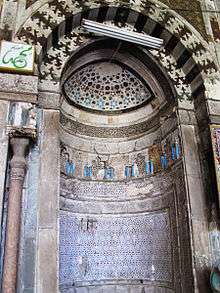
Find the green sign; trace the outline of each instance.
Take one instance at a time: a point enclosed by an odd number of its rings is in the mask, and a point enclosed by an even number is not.
[[[1,42],[0,59],[0,70],[5,71],[11,71],[31,73],[33,72],[34,60],[34,47],[30,45],[3,41]]]

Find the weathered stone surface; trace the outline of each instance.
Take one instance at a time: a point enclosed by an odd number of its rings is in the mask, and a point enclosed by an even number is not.
[[[159,129],[158,131],[152,132],[148,135],[143,136],[143,137],[136,141],[135,146],[135,150],[139,151],[140,150],[148,146],[152,145],[152,142],[154,142],[154,143],[158,141],[161,137],[161,130]]]
[[[59,110],[60,104],[60,94],[58,93],[44,92],[40,92],[38,96],[38,101],[39,107],[41,107],[45,109],[52,109]]]
[[[133,152],[135,149],[135,141],[131,140],[133,141],[129,141],[118,143],[119,151],[119,153],[123,154],[124,153]]]
[[[202,179],[203,178],[191,175],[188,175],[188,185],[190,189],[191,199],[191,207],[192,205],[191,213],[191,218],[204,221],[207,213],[206,199]]]
[[[219,79],[211,80],[210,80],[207,78],[204,82],[207,89],[207,90],[206,94],[208,99],[218,101],[220,101],[220,81]]]
[[[76,288],[75,291],[77,293],[89,293],[89,289],[86,287],[82,287],[80,288]]]
[[[190,110],[194,110],[194,105],[193,101],[191,101],[187,99],[178,99],[178,107],[179,109]]]
[[[24,201],[22,213],[23,219],[22,223],[23,225],[22,233],[21,237],[23,241],[21,241],[20,250],[19,282],[17,289],[18,293],[25,292],[34,292],[35,282],[36,263],[37,247],[37,218],[38,210],[37,212],[38,189],[39,163],[39,150],[36,144],[30,151],[27,164],[28,164],[28,168],[27,173],[23,194],[23,199]]]
[[[0,28],[0,40],[10,40],[14,29],[16,25],[16,18],[15,16],[17,8],[17,2],[5,1],[3,6],[1,2],[1,9]]]
[[[89,293],[102,293],[105,292],[103,291],[107,289],[104,287],[105,288],[100,287],[96,286],[98,287],[94,286],[95,287],[90,286],[92,287],[88,287],[89,291]],[[113,291],[114,293],[114,288]]]
[[[109,293],[114,292],[115,293],[117,289],[116,290],[116,286],[111,286],[109,285],[107,286],[108,285],[102,287],[103,292]]]
[[[199,268],[200,266],[200,262],[205,263],[205,271],[209,265],[208,262],[210,261],[209,256],[208,229],[206,221],[207,213],[207,200],[204,189],[204,184],[201,177],[201,171],[199,165],[198,150],[196,141],[195,130],[193,126],[186,126],[182,125],[182,134],[183,148],[186,150],[185,155],[185,160],[184,160],[186,171],[186,182],[187,190],[190,202],[190,224],[192,231],[193,235],[193,239],[191,245],[191,249],[193,253],[194,257],[193,266],[196,270],[195,283],[196,281],[196,288],[195,292],[208,292],[209,288],[206,275],[204,273],[204,265],[202,274]],[[192,158],[196,165],[193,165]],[[199,255],[198,259],[196,256]],[[200,256],[203,256],[201,259]]]
[[[194,111],[184,110],[180,109],[179,111],[178,109],[178,114],[179,122],[184,125],[196,125],[197,121],[196,122],[196,117]]]
[[[145,292],[142,286],[132,286],[130,289],[130,293],[141,293]]]
[[[37,83],[38,85],[38,77],[36,76],[20,75],[4,73],[0,73],[0,81],[1,87],[0,91],[2,92],[6,92],[24,94],[37,94],[38,92]]]
[[[50,228],[40,228],[38,232],[38,252],[37,279],[36,290],[40,293],[44,293],[46,292],[51,293],[58,292],[58,288],[57,267],[57,233],[56,229]]]
[[[56,228],[57,218],[57,206],[59,182],[58,180],[59,176],[59,142],[58,138],[59,118],[59,112],[51,110],[43,110],[43,122],[41,128],[42,130],[40,139],[41,139],[40,151],[41,155],[40,169],[39,194],[39,204],[41,208],[39,208],[39,225],[41,228],[46,227],[44,228],[52,227]],[[47,204],[44,203],[46,198]]]
[[[111,143],[106,143],[102,142],[104,143],[95,144],[94,148],[98,155],[99,154],[110,154],[114,153],[112,154],[118,153],[119,149],[118,151],[118,145],[116,142],[115,144]]]
[[[115,292],[118,293],[128,293],[130,288],[127,286],[116,286],[116,288]]]
[[[210,116],[211,115],[216,115],[220,116],[220,101],[213,101],[209,100],[207,102]]]
[[[58,216],[59,177],[59,143],[58,136],[59,112],[52,110],[42,110],[42,120],[40,140],[40,166],[38,200],[38,209],[39,213],[38,226],[38,254],[36,268],[37,268],[36,277],[37,282],[36,287],[36,291],[40,293],[51,293],[58,292],[58,264],[57,260],[58,242],[57,220]]]
[[[40,80],[38,86],[38,91],[44,93],[42,92],[55,93],[60,94],[60,86],[59,82],[52,81],[48,80]]]
[[[193,220],[192,226],[193,230],[194,240],[194,256],[195,260],[194,261],[196,284],[196,288],[195,292],[198,293],[211,293],[209,285],[210,276],[209,271],[210,273],[210,247],[209,240],[207,236],[208,229],[206,221],[198,220]]]
[[[192,126],[181,125],[184,153],[185,160],[184,160],[186,167],[186,171],[188,175],[200,176],[201,174],[199,157],[198,150],[198,145],[196,133],[195,128]]]
[[[36,239],[34,238],[27,238],[25,242],[25,246],[24,263],[25,263],[23,275],[23,283],[26,288],[31,288],[31,286],[33,291],[34,289],[35,271],[35,261]]]
[[[24,93],[20,94],[21,93],[5,92],[0,92],[0,96],[2,100],[10,101],[21,102],[33,103],[36,104],[37,102],[37,95],[35,94],[28,94]]]
[[[7,162],[8,146],[8,137],[6,133],[7,119],[9,108],[9,102],[5,101],[0,101],[0,155],[0,182],[0,215],[2,215],[3,199],[4,192],[5,176]]]
[[[23,291],[23,293],[34,293],[34,289],[32,288],[25,288]]]

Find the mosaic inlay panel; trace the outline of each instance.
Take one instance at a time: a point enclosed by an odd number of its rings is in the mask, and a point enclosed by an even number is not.
[[[81,152],[71,146],[72,147],[62,145],[61,160],[61,173],[70,178],[83,178],[89,180],[99,180],[108,181],[127,180],[137,178],[142,178],[152,176],[159,172],[166,171],[176,163],[181,160],[182,157],[180,141],[178,135],[174,133],[170,135],[160,143],[155,144],[138,152],[131,152],[127,154],[120,155],[116,154],[109,154],[104,158],[101,159],[96,153],[91,153]],[[106,145],[104,144],[105,149],[107,149]]]
[[[76,104],[89,109],[104,111],[113,111],[129,109],[140,105],[148,100],[152,96],[151,92],[142,81],[127,69],[113,63],[103,62],[92,64],[79,70],[70,77],[64,85],[64,89],[66,94],[69,98],[72,101]]]
[[[78,281],[84,281],[112,279],[138,279],[168,282],[172,282],[172,266],[171,235],[168,210],[156,213],[152,213],[114,217],[107,216],[90,218],[77,216],[73,214],[65,212],[61,212],[60,217],[60,284],[71,283]]]

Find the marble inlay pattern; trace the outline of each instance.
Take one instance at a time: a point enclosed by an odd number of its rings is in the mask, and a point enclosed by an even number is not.
[[[191,86],[193,92],[197,95],[204,89],[203,78],[207,75],[211,76],[216,73],[216,66],[210,53],[206,48],[206,44],[199,34],[174,12],[166,9],[161,9],[161,5],[155,5],[150,2],[136,1],[126,1],[124,8],[119,6],[123,3],[115,0],[111,2],[112,8],[107,0],[100,5],[92,1],[81,2],[63,1],[53,1],[43,6],[29,19],[25,23],[15,38],[20,40],[36,44],[38,53],[40,57],[40,62],[44,59],[46,63],[41,70],[43,77],[49,79],[59,78],[61,72],[65,62],[75,49],[79,47],[87,36],[82,32],[76,31],[80,26],[82,17],[101,22],[114,20],[115,25],[125,26],[128,23],[132,24],[137,31],[144,32],[153,36],[162,37],[164,40],[164,47],[167,52],[174,57],[177,63],[177,68],[183,69],[187,84]],[[185,82],[180,75],[178,76],[180,85]],[[70,41],[69,36],[73,33],[73,40]],[[48,52],[48,58],[45,58]]]
[[[122,217],[94,217],[90,218],[82,217],[69,213],[61,212],[60,217],[60,283],[69,283],[77,281],[81,281],[113,279],[143,279],[153,281],[160,281],[172,283],[172,255],[170,233],[170,224],[168,211],[155,212],[131,216],[127,215]]]
[[[142,81],[126,68],[116,64],[108,62],[101,62],[99,63],[91,64],[77,71],[65,82],[64,87],[65,94],[73,103],[88,109],[110,112],[114,111],[131,109],[144,103],[151,98],[151,92]]]

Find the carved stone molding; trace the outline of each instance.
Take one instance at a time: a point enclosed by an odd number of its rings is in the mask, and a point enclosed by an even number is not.
[[[23,138],[30,138],[34,140],[36,137],[37,133],[36,128],[21,127],[9,126],[8,125],[7,129],[9,137],[14,138],[12,137]]]

